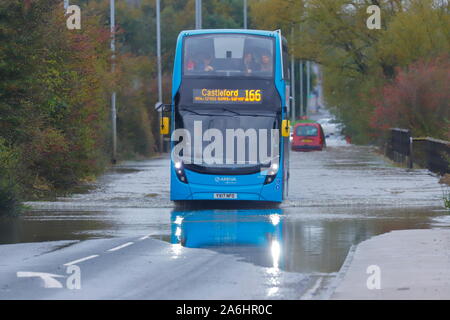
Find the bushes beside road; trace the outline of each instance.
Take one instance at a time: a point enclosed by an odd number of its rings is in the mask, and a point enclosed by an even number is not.
[[[110,32],[106,17],[108,13],[106,6],[99,8],[106,10],[103,15],[98,13],[94,2],[82,7],[82,30],[68,30],[61,0],[5,0],[0,3],[0,213],[13,210],[23,201],[68,191],[82,181],[89,179],[102,172],[109,162],[111,146],[110,139],[110,95],[113,90],[117,91],[119,115],[119,158],[151,155],[155,152],[154,135],[153,97],[149,92],[154,64],[150,58],[129,53],[118,42],[117,67],[115,73],[111,73]]]
[[[83,21],[84,29],[73,31],[67,29],[60,1],[52,0],[46,1],[42,0],[30,1],[8,0],[0,3],[0,76],[0,99],[1,179],[2,189],[0,199],[3,208],[11,207],[21,199],[30,198],[58,190],[67,190],[82,179],[100,172],[105,164],[105,141],[107,129],[108,105],[105,94],[112,82],[109,78],[109,33],[95,17],[86,16]]]
[[[17,170],[17,165],[18,161],[17,156],[11,149],[6,146],[4,140],[0,138],[0,212],[5,211],[14,211],[18,207],[19,203],[19,188],[18,183],[16,180],[15,170]]]

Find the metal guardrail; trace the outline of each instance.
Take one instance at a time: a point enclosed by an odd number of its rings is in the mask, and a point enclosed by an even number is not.
[[[441,140],[428,137],[424,138],[412,138],[412,147],[415,151],[413,155],[414,161],[416,163],[423,167],[427,168],[431,171],[443,175],[450,172],[450,141]]]
[[[411,151],[412,143],[412,139],[410,130],[395,128],[390,129],[390,134],[386,148],[386,155],[391,159],[396,162],[403,163],[407,162],[408,167],[412,169],[412,149]]]
[[[422,137],[412,138],[410,130],[396,128],[392,128],[387,142],[385,154],[395,162],[406,163],[410,169],[415,164],[428,169],[433,172],[443,175],[450,172],[450,141],[441,140],[428,137]]]

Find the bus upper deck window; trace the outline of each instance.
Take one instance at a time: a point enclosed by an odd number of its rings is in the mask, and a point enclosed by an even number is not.
[[[185,38],[184,47],[184,74],[189,75],[227,77],[240,76],[271,77],[273,76],[274,61],[273,57],[274,47],[274,39],[269,37],[237,34],[210,34],[208,35],[201,35],[189,36]]]

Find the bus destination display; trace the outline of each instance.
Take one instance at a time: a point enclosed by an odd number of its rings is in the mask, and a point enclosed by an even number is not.
[[[230,104],[262,104],[262,90],[258,89],[245,90],[239,89],[204,89],[193,89],[193,103],[218,104],[225,103]]]

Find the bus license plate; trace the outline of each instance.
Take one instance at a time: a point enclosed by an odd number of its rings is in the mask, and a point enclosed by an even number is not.
[[[310,139],[303,139],[302,142],[312,143],[311,142],[313,141]]]
[[[237,194],[235,193],[214,193],[214,199],[237,199]]]

